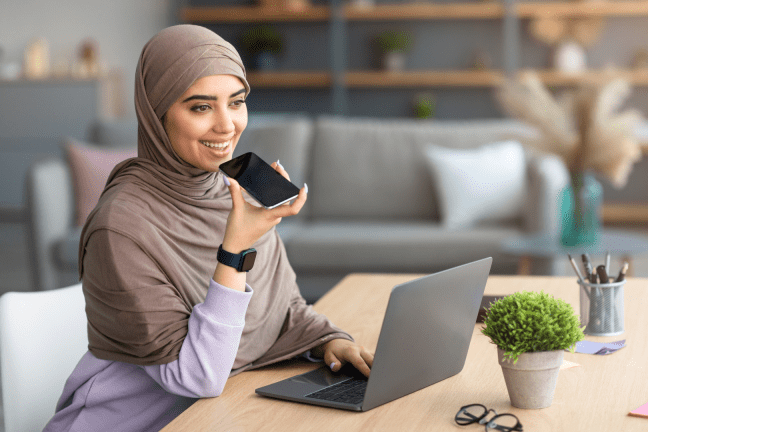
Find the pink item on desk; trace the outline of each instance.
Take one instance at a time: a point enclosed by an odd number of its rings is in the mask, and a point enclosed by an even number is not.
[[[630,416],[642,417],[643,418],[648,418],[648,403],[646,403],[634,410],[629,413]]]

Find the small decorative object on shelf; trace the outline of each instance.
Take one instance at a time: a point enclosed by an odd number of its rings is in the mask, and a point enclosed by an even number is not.
[[[579,43],[569,39],[561,42],[553,52],[553,60],[552,62],[555,70],[566,73],[574,74],[583,72],[587,70],[586,51]]]
[[[406,53],[411,49],[411,36],[409,32],[405,31],[398,31],[390,30],[382,33],[377,37],[377,41],[382,54],[382,66],[384,70],[394,72],[405,70]]]
[[[495,301],[487,310],[482,333],[490,338],[491,342],[497,346],[497,354],[512,405],[524,409],[539,409],[551,406],[553,400],[560,367],[564,357],[564,349],[574,353],[577,342],[585,339],[579,318],[570,304],[543,292],[518,292]]]
[[[604,23],[601,17],[574,18],[566,17],[551,17],[544,16],[533,19],[530,25],[531,34],[541,42],[554,47],[552,58],[553,67],[557,70],[568,73],[576,73],[586,71],[586,55],[585,48],[592,46],[601,34]]]
[[[433,118],[436,104],[434,96],[430,93],[418,93],[414,99],[414,111],[416,118],[423,119]]]
[[[601,220],[602,187],[590,175],[590,171],[600,174],[618,188],[624,187],[633,165],[642,156],[641,143],[635,131],[643,120],[642,114],[635,109],[617,112],[631,92],[631,86],[626,79],[616,77],[614,72],[606,71],[603,75],[603,80],[593,85],[584,85],[576,90],[563,92],[557,101],[543,85],[535,72],[523,71],[516,80],[506,79],[501,81],[495,93],[496,100],[500,108],[511,117],[520,117],[539,128],[543,138],[537,143],[540,149],[560,156],[568,169],[571,177],[571,186],[563,191],[560,208],[562,221],[561,242],[567,246],[597,242],[600,236]]]
[[[261,25],[246,30],[241,37],[240,42],[243,51],[248,60],[248,66],[256,70],[275,70],[277,57],[282,53],[283,47],[283,40],[279,33],[272,27],[267,25]]]
[[[350,0],[349,3],[350,6],[359,9],[372,9],[375,5],[375,1],[373,0]]]
[[[43,79],[48,77],[50,73],[50,63],[49,46],[47,40],[43,37],[32,40],[27,46],[24,53],[24,77],[28,79]]]
[[[99,76],[101,67],[99,63],[98,44],[94,39],[86,39],[81,44],[79,48],[79,56],[73,67],[72,76],[78,78],[93,78]]]

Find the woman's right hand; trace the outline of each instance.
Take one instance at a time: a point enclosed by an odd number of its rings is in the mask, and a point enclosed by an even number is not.
[[[233,206],[228,217],[222,246],[224,250],[233,253],[238,253],[249,248],[267,232],[281,221],[282,217],[297,215],[305,203],[307,198],[308,189],[305,183],[298,196],[292,203],[269,209],[252,205],[244,200],[242,189],[236,180],[227,178],[230,183],[228,187],[232,197]],[[290,181],[289,176],[282,166],[275,162],[271,166]]]

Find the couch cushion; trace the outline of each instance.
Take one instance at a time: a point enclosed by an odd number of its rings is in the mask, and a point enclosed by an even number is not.
[[[71,138],[65,138],[64,146],[71,171],[74,191],[76,214],[76,226],[83,226],[90,212],[94,209],[105,186],[110,173],[117,164],[127,159],[137,155],[137,147],[109,148],[99,147],[83,143]]]
[[[446,121],[427,121],[412,119],[385,120],[320,116],[316,122],[315,137],[310,160],[309,202],[312,218],[332,218],[407,219],[438,220],[438,206],[432,179],[428,170],[424,147],[429,143],[450,148],[472,148],[504,139],[515,139],[524,143],[538,139],[536,130],[519,122],[507,120]]]
[[[284,239],[290,263],[297,272],[310,271],[375,271],[398,272],[431,271],[447,268],[490,256],[494,258],[493,271],[509,271],[518,262],[516,258],[501,253],[501,241],[511,236],[521,235],[518,229],[507,227],[477,227],[469,230],[447,231],[437,222],[392,223],[382,222],[314,222],[307,224],[303,230],[296,232],[288,239]]]
[[[483,221],[509,222],[523,214],[527,190],[525,170],[526,163],[523,149],[520,143],[512,141],[503,141],[472,149],[449,149],[432,145],[427,147],[426,152],[435,185],[440,206],[440,220],[447,229],[458,229],[469,228]]]

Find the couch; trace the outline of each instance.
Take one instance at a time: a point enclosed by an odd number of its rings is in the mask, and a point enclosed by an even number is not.
[[[525,146],[539,138],[536,130],[519,122],[510,120],[474,120],[470,121],[354,118],[328,116],[294,115],[252,115],[236,149],[235,156],[251,150],[269,162],[280,159],[295,184],[309,186],[308,201],[298,216],[284,219],[277,228],[285,244],[289,259],[297,274],[300,289],[309,302],[313,302],[343,277],[351,272],[424,273],[437,271],[488,256],[493,256],[492,274],[516,273],[518,258],[500,252],[501,240],[525,234],[540,233],[556,235],[559,230],[558,194],[568,183],[567,172],[561,161],[554,156],[535,153]],[[471,149],[503,139],[512,139],[524,144],[524,202],[518,215],[507,221],[478,224],[460,228],[446,226],[441,219],[440,200],[425,149],[430,144],[453,149]],[[64,157],[35,162],[27,176],[27,196],[35,289],[51,289],[77,282],[76,266],[80,229],[75,222],[74,195],[70,169]],[[135,145],[136,122],[99,122],[93,127],[90,141],[105,148]]]

